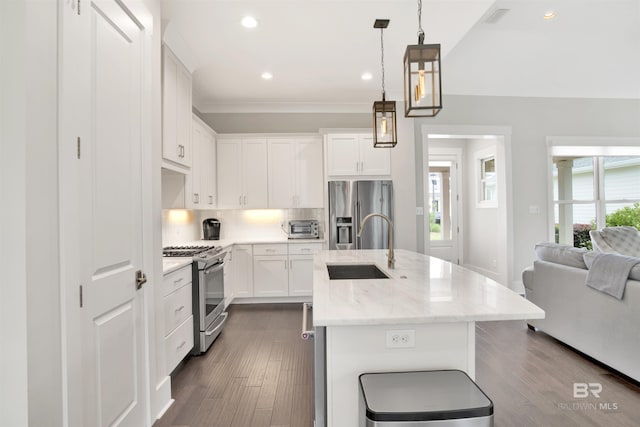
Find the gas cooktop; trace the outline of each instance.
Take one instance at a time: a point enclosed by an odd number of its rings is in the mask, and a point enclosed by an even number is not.
[[[168,246],[163,248],[163,257],[192,257],[203,252],[216,248],[212,245],[193,245],[191,246]]]

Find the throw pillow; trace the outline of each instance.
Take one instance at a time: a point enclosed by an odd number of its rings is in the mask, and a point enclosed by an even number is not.
[[[617,252],[623,255],[635,257],[636,256],[640,256],[640,233],[635,227],[627,226],[620,226],[618,227],[606,227],[601,230],[601,236],[610,247]]]
[[[576,248],[571,246],[545,242],[536,244],[535,249],[535,253],[540,260],[564,265],[577,268],[585,269],[587,268],[583,258],[584,253],[587,251],[586,248]]]
[[[596,256],[597,256],[597,252],[591,251],[587,251],[583,257],[586,265],[588,269],[590,269]],[[631,270],[629,274],[629,279],[633,280],[640,281],[640,264],[636,264]]]

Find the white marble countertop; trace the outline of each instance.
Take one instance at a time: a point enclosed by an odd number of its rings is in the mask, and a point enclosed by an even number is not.
[[[395,250],[395,270],[387,269],[387,250],[365,250],[325,251],[314,255],[313,320],[315,326],[436,323],[499,320],[532,319],[544,318],[544,311],[518,294],[487,277],[463,267],[435,258],[404,250]],[[373,263],[388,275],[389,279],[343,280],[329,280],[326,264],[346,264]]]

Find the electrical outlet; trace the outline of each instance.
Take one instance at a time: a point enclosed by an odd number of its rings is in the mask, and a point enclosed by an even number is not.
[[[387,330],[386,333],[386,348],[411,348],[415,347],[415,330]]]

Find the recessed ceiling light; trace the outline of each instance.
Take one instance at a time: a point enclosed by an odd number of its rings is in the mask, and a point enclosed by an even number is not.
[[[361,79],[366,81],[371,80],[373,76],[372,75],[370,72],[366,72],[362,74]]]
[[[254,17],[250,16],[247,16],[243,18],[241,22],[242,26],[246,28],[253,28],[257,27],[258,23],[256,19]]]
[[[273,78],[273,75],[269,72],[263,72],[261,75],[262,78],[266,80],[269,80]]]
[[[552,10],[550,10],[546,12],[543,17],[545,20],[549,20],[554,19],[557,15],[556,11]]]

